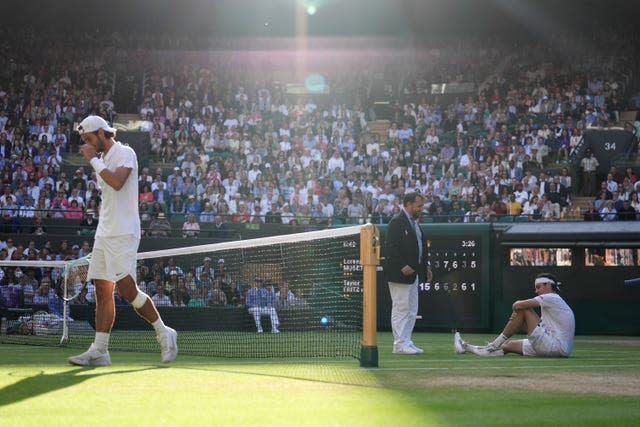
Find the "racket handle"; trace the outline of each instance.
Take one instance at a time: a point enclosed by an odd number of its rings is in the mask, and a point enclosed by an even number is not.
[[[624,281],[624,284],[627,285],[631,286],[636,285],[640,285],[640,278],[632,278],[634,279],[629,279]]]

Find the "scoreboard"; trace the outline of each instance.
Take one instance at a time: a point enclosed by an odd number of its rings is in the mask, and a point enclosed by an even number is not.
[[[419,307],[415,330],[487,329],[490,325],[489,301],[490,297],[489,279],[491,267],[490,246],[490,224],[460,224],[454,227],[446,224],[423,224],[424,248],[427,260],[433,274],[432,281],[419,283]],[[385,327],[389,321],[391,303],[385,275],[381,272],[378,276],[378,324]]]
[[[485,280],[489,267],[487,236],[477,233],[470,234],[440,235],[424,230],[426,258],[432,272],[432,281],[419,283],[419,315],[421,319],[417,323],[428,327],[473,328],[483,328],[488,326],[487,294],[488,288]]]

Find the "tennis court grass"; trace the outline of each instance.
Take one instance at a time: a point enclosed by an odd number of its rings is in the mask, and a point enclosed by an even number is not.
[[[453,354],[451,334],[416,334],[415,342],[426,349],[425,355],[403,356],[390,354],[390,334],[379,335],[380,368],[363,370],[355,359],[217,359],[182,355],[170,366],[161,365],[157,353],[112,352],[113,366],[105,368],[79,368],[64,364],[67,357],[78,352],[73,349],[10,345],[0,345],[0,426],[15,426],[342,426],[637,426],[640,419],[640,337],[577,337],[573,357],[566,359],[532,359],[513,355],[491,358]],[[464,334],[467,341],[482,343],[491,336]]]

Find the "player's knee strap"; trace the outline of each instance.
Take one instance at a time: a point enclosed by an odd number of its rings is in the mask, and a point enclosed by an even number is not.
[[[136,297],[131,301],[131,305],[135,308],[141,308],[146,302],[148,298],[149,298],[147,294],[141,291],[138,291],[138,293]]]

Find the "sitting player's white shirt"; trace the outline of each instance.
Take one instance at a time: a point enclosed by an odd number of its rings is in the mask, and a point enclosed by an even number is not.
[[[555,293],[547,293],[547,294],[535,296],[535,300],[540,304],[541,310],[541,322],[556,340],[560,347],[563,355],[567,356],[571,353],[575,332],[575,319],[572,311],[561,296]]]

